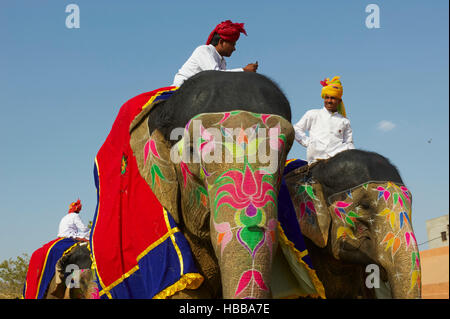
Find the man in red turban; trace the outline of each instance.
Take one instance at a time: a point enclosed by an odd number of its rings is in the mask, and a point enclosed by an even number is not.
[[[59,227],[58,233],[57,237],[68,237],[73,238],[77,240],[86,241],[89,239],[89,228],[85,226],[78,214],[81,211],[82,205],[79,199],[75,202],[72,202],[69,206],[68,214],[63,217],[60,222]]]
[[[224,57],[230,57],[235,50],[236,43],[240,36],[240,33],[247,35],[243,23],[234,23],[229,20],[226,20],[217,25],[213,31],[210,34],[207,40],[206,45],[202,45],[196,48],[190,57],[178,71],[174,78],[173,86],[181,86],[184,81],[196,74],[202,71],[209,70],[214,70],[238,72],[241,71],[252,72],[256,72],[258,66],[257,62],[248,64],[247,67],[227,70]]]

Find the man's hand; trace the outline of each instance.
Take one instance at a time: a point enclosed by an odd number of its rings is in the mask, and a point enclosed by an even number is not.
[[[258,67],[258,62],[254,63],[251,63],[249,64],[245,67],[242,69],[246,72],[256,72],[256,71]]]

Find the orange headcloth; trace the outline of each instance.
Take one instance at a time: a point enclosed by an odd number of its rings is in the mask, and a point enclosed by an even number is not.
[[[72,202],[69,206],[69,209],[68,213],[70,213],[74,212],[79,213],[81,211],[82,205],[80,201],[80,199],[79,198],[76,202]]]

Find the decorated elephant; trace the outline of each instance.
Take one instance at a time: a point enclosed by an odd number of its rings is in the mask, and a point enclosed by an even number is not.
[[[271,279],[272,263],[277,247],[277,196],[286,157],[294,138],[289,102],[278,86],[261,74],[204,71],[189,79],[178,89],[170,87],[160,91],[136,97],[124,104],[105,143],[97,154],[95,172],[100,204],[94,219],[91,242],[93,258],[101,289],[100,294],[112,298],[179,298],[190,297],[213,298],[271,298]],[[174,255],[174,261],[177,275],[177,279],[166,279],[167,271],[153,280],[152,285],[137,279],[154,273],[155,268],[167,262]],[[168,228],[163,227],[146,213],[135,213],[140,210],[162,215],[160,219]],[[111,166],[114,158],[123,160],[121,165],[116,168]],[[160,206],[141,208],[156,199]],[[157,99],[170,91],[171,95],[168,99]],[[150,233],[147,224],[155,225]],[[144,244],[145,237],[155,236]],[[171,252],[164,247],[166,243],[172,248]],[[194,263],[187,264],[191,254]],[[122,142],[122,135],[129,134]],[[141,200],[146,200],[140,205],[136,203]],[[150,185],[151,193],[145,190]],[[141,178],[147,185],[141,185]],[[111,203],[119,196],[117,203]]]
[[[98,299],[98,288],[95,282],[94,274],[91,269],[92,262],[91,261],[90,252],[87,243],[81,243],[76,246],[58,260],[55,267],[55,274],[50,282],[44,299]]]
[[[285,180],[289,190],[305,242],[319,278],[324,286],[327,298],[390,298],[420,298],[421,294],[420,265],[418,249],[411,223],[411,194],[404,184],[397,169],[384,157],[375,153],[358,150],[349,150],[338,154],[330,159],[297,169],[285,175]]]
[[[79,242],[71,238],[56,238],[34,251],[31,257],[27,273],[22,296],[25,299],[95,299],[98,295],[98,289],[94,279],[94,274],[91,270],[92,263],[90,253],[87,242]]]
[[[291,116],[289,103],[277,86],[265,77],[255,74],[240,73],[206,72],[188,81],[163,105],[157,106],[147,114],[143,113],[135,120],[136,126],[131,128],[131,144],[141,172],[162,204],[172,215],[175,221],[180,225],[191,248],[201,274],[205,277],[204,285],[210,297],[239,298],[267,298],[271,296],[270,286],[272,261],[277,245],[277,196],[285,160],[293,140],[293,130],[290,122]],[[151,151],[145,153],[147,142]]]

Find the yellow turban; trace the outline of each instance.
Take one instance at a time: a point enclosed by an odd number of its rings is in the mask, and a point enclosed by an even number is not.
[[[325,95],[332,96],[341,99],[341,101],[337,109],[338,113],[339,113],[345,117],[346,117],[346,113],[344,104],[342,100],[343,90],[342,84],[341,84],[340,80],[340,76],[334,76],[331,81],[327,77],[324,81],[320,81],[323,87],[322,89],[321,96],[324,99]]]

